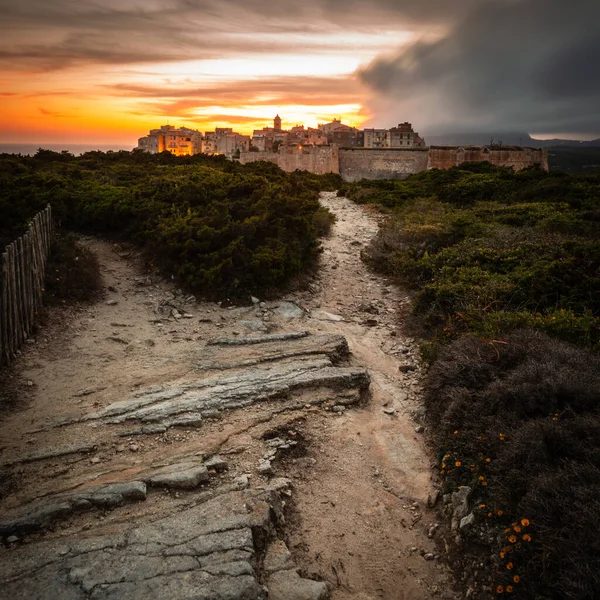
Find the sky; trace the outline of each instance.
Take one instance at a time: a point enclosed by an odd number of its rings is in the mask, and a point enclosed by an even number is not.
[[[243,0],[0,0],[0,142],[136,144],[138,137],[163,124],[184,125],[205,131],[228,126],[246,134],[271,123],[276,112],[282,116],[284,127],[302,123],[310,127],[337,118],[357,127],[390,127],[408,119],[422,133],[523,131],[541,137],[600,138],[600,3],[596,0]]]

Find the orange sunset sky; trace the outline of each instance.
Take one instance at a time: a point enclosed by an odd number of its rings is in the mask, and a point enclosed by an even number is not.
[[[558,131],[589,138],[600,130],[597,110],[600,91],[589,83],[586,73],[569,67],[584,52],[600,53],[594,30],[585,23],[598,23],[596,3],[578,0],[584,12],[575,23],[558,0],[306,0],[302,2],[253,0],[22,0],[18,2],[2,0],[0,52],[0,142],[37,143],[92,143],[131,146],[150,129],[168,122],[206,130],[225,125],[246,133],[270,123],[277,112],[286,126],[302,123],[311,127],[339,116],[350,125],[389,127],[408,119],[420,132],[508,130],[548,136]],[[526,58],[528,49],[536,47],[535,60]]]

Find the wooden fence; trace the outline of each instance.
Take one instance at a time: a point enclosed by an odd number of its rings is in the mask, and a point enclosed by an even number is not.
[[[10,363],[27,338],[31,330],[38,310],[42,303],[46,261],[54,233],[52,219],[51,207],[49,204],[46,209],[36,215],[25,234],[7,246],[2,255],[2,268],[0,282],[0,365]]]

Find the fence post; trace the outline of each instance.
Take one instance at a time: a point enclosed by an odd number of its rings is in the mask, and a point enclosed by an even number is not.
[[[25,234],[7,246],[1,257],[0,288],[0,365],[7,364],[15,357],[17,352],[29,335],[35,319],[36,312],[41,305],[46,263],[54,233],[51,205],[49,205],[35,216]]]
[[[1,287],[0,310],[0,364],[4,363],[8,364],[10,360],[9,321],[8,281],[9,273],[9,267],[8,269],[9,259],[8,253],[6,250],[2,255],[2,269],[0,283]]]

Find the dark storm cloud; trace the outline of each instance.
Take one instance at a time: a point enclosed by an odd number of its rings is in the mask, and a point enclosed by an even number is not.
[[[418,42],[391,57],[380,57],[358,74],[375,93],[372,109],[382,118],[393,119],[397,117],[419,119],[421,129],[431,132],[492,130],[505,131],[600,133],[600,2],[593,0],[504,0],[477,5],[438,42]]]
[[[308,0],[301,1],[241,0],[152,0],[144,2],[133,0],[0,0],[3,35],[0,39],[0,61],[6,66],[16,69],[23,67],[54,70],[80,63],[124,64],[197,59],[251,52],[290,52],[299,49],[293,39],[285,40],[286,35],[325,34],[350,28],[357,31],[376,31],[380,28],[420,28],[422,23],[448,22],[483,0]],[[319,44],[308,41],[301,47],[305,50],[319,50]]]

